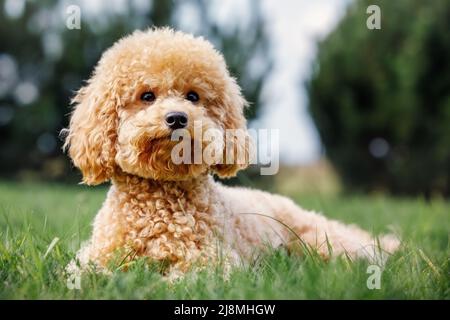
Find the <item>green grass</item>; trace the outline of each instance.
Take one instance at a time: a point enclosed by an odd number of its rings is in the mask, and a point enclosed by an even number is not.
[[[389,224],[402,236],[404,243],[401,250],[389,260],[382,274],[380,290],[369,290],[366,285],[367,277],[367,263],[363,261],[351,262],[341,258],[325,263],[310,256],[301,257],[289,255],[282,250],[274,250],[261,256],[256,263],[235,268],[227,281],[221,276],[220,269],[187,274],[183,279],[173,284],[164,281],[157,271],[158,266],[139,261],[126,272],[116,272],[109,276],[94,274],[84,275],[81,280],[81,290],[69,290],[66,285],[65,267],[79,247],[80,243],[89,237],[91,221],[105,196],[106,188],[73,187],[54,185],[26,185],[2,182],[0,188],[0,299],[143,299],[360,299],[450,299],[450,266],[449,259],[450,203],[438,199],[428,202],[422,199],[402,199],[379,196],[299,196],[295,200],[306,208],[326,212],[328,216],[355,223],[376,233],[388,231]],[[60,241],[45,255],[49,245],[56,236]]]

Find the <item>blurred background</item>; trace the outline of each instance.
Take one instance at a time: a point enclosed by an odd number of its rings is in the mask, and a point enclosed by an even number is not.
[[[240,174],[234,182],[282,192],[286,194],[302,192],[336,193],[344,191],[449,197],[450,188],[450,2],[445,0],[352,1],[348,0],[232,0],[228,1],[184,0],[38,1],[0,0],[0,179],[18,181],[43,181],[76,183],[81,177],[61,150],[62,142],[58,137],[59,131],[67,125],[71,98],[89,76],[102,52],[120,38],[136,29],[143,29],[153,26],[169,26],[206,37],[224,54],[233,75],[237,77],[246,97],[252,103],[246,115],[251,127],[280,129],[280,167],[279,175],[261,177],[256,167]],[[381,30],[369,30],[365,24],[369,16],[365,9],[372,4],[377,4],[381,10]],[[81,17],[80,28],[69,29],[66,21],[73,19],[73,11],[67,11],[72,4],[78,6]]]

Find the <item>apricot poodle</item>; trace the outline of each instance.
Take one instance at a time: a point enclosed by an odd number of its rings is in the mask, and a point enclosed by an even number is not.
[[[167,274],[182,274],[195,265],[204,266],[221,261],[231,266],[251,258],[254,252],[268,245],[290,247],[296,243],[312,248],[325,258],[344,254],[351,258],[375,259],[377,251],[387,255],[397,249],[399,242],[394,235],[382,235],[376,239],[356,226],[330,220],[320,214],[302,209],[285,197],[251,189],[226,187],[213,179],[213,174],[222,177],[231,177],[247,166],[248,154],[243,162],[222,161],[226,153],[216,158],[216,162],[173,163],[172,150],[179,142],[172,138],[173,131],[180,129],[193,133],[195,124],[200,122],[203,129],[215,129],[223,134],[230,129],[247,130],[243,110],[247,104],[235,80],[230,75],[222,55],[207,41],[202,38],[164,28],[136,32],[120,40],[103,54],[92,76],[72,100],[75,105],[67,133],[65,146],[75,166],[81,170],[84,183],[93,186],[110,180],[111,184],[107,197],[95,219],[91,238],[78,252],[76,261],[79,267],[94,266],[100,270],[109,270],[110,262],[117,258],[126,264],[137,257],[147,257],[152,260],[163,261],[168,265]],[[226,142],[226,150],[249,152],[249,139],[234,139]],[[204,138],[195,136],[189,143],[205,145]]]

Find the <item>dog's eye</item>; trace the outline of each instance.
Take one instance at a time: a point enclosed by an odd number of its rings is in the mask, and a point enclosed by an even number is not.
[[[186,99],[192,102],[198,102],[199,100],[199,95],[194,91],[189,91],[186,96]]]
[[[141,100],[148,102],[152,102],[155,101],[156,97],[154,93],[152,92],[144,92],[143,94],[142,92],[141,98],[140,96]]]

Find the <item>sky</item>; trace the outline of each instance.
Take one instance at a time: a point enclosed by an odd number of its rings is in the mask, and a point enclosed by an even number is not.
[[[304,84],[311,72],[311,68],[316,54],[316,43],[333,29],[342,16],[349,1],[345,0],[285,0],[281,1],[273,0],[263,0],[263,8],[267,18],[275,61],[274,71],[268,80],[263,90],[264,111],[259,126],[280,129],[280,160],[285,163],[294,163],[307,164],[319,159],[323,151],[317,131],[308,112],[308,102]]]

